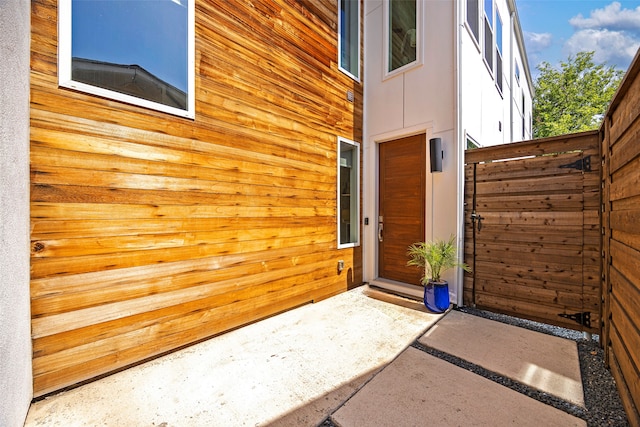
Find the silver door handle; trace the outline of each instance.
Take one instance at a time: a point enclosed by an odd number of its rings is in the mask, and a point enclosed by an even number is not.
[[[383,242],[383,224],[381,223],[379,223],[378,232],[378,238],[379,242]]]

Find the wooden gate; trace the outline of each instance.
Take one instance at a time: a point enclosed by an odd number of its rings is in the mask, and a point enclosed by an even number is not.
[[[465,152],[465,261],[472,266],[473,272],[465,275],[464,304],[559,326],[596,333],[600,331],[600,278],[601,274],[600,237],[600,174],[599,135],[596,131],[472,150]]]

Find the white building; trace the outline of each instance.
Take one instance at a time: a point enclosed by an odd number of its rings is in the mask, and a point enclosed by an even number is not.
[[[363,193],[363,242],[364,280],[375,285],[411,294],[419,294],[420,290],[405,283],[417,283],[420,272],[396,267],[404,264],[407,245],[424,239],[458,237],[459,252],[462,256],[464,151],[466,147],[486,146],[531,139],[532,83],[516,7],[514,0],[468,0],[446,1],[416,0],[366,0],[364,4],[364,82]],[[448,274],[452,302],[462,304],[462,271]],[[441,172],[431,172],[430,144],[435,138],[441,142]]]

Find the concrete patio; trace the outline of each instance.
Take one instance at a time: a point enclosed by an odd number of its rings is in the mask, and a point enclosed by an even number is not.
[[[587,425],[584,421],[412,347],[415,343],[455,355],[487,369],[551,394],[574,405],[584,405],[576,343],[454,311],[444,315],[429,313],[420,302],[394,296],[364,286],[314,304],[306,305],[73,389],[53,395],[32,404],[25,426],[317,426],[330,417],[331,422],[342,427],[436,425]]]

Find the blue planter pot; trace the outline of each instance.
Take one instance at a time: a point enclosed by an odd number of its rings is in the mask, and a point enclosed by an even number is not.
[[[424,303],[428,310],[438,313],[441,313],[447,310],[450,304],[448,282],[444,281],[445,282],[429,282],[429,284],[424,287]]]

